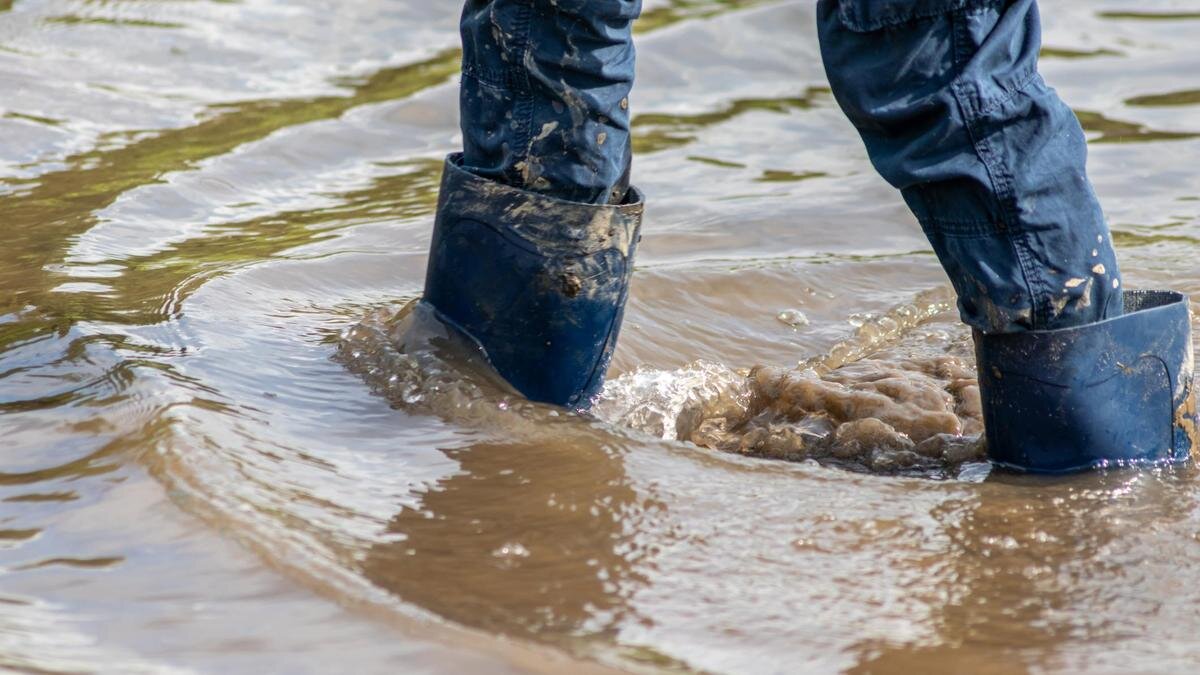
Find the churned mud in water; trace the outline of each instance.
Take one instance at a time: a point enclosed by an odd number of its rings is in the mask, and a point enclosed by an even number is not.
[[[959,358],[948,356],[939,359],[893,362],[866,360],[820,377],[809,371],[790,371],[769,367],[757,367],[749,374],[750,398],[742,415],[711,415],[703,408],[679,420],[680,437],[701,445],[744,454],[790,460],[833,458],[882,472],[918,467],[950,466],[984,458],[978,436],[982,428],[978,388],[969,365]]]
[[[924,324],[950,310],[948,290],[928,291],[880,316],[861,322],[852,338],[838,343],[826,353],[808,358],[794,368],[760,365],[747,371],[702,361],[677,371],[640,370],[609,383],[595,412],[602,418],[660,436],[737,454],[792,461],[816,460],[864,471],[944,477],[966,463],[984,461],[982,414],[969,337],[963,329],[944,323],[933,327]]]

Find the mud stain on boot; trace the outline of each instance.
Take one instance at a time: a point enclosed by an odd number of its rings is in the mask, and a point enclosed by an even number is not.
[[[1193,385],[1189,389],[1186,397],[1183,402],[1175,411],[1174,423],[1187,437],[1190,445],[1189,454],[1194,458],[1200,457],[1200,430],[1197,425],[1197,410],[1196,393]]]

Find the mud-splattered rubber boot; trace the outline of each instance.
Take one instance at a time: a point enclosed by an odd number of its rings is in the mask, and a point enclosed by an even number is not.
[[[1097,468],[1178,463],[1187,459],[1197,441],[1197,418],[1193,381],[1193,357],[1188,298],[1178,293],[1166,291],[1126,291],[1124,316],[1076,328],[1000,335],[974,334],[989,456],[994,463],[1016,470],[1038,473],[1064,473]]]
[[[628,190],[622,205],[593,205],[562,201],[478,177],[460,167],[461,155],[454,154],[446,161],[427,271],[424,299],[443,319],[477,342],[496,371],[523,395],[532,400],[586,410],[601,386],[621,325],[643,210],[643,197],[635,187]]]

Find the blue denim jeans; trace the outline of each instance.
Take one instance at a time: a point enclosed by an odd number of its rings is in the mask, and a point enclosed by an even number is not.
[[[641,12],[641,0],[468,0],[462,14],[463,72],[460,99],[464,147],[464,167],[479,176],[569,201],[600,204],[621,202],[627,189],[631,158],[629,96],[634,77],[633,22]]]
[[[1036,0],[818,0],[817,11],[822,53],[834,96],[863,139],[874,166],[901,194],[917,217],[958,294],[961,319],[987,334],[1068,328],[1121,314],[1121,279],[1109,231],[1086,172],[1086,141],[1077,118],[1039,76],[1040,22]],[[461,106],[466,168],[479,176],[566,200],[591,203],[618,201],[628,184],[630,156],[629,94],[635,69],[631,27],[640,10],[640,0],[468,0],[462,22],[464,61]]]

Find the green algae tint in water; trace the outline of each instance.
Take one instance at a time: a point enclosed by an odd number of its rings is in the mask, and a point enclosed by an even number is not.
[[[0,667],[14,670],[141,672],[469,672],[691,669],[718,672],[1192,671],[1200,660],[1197,543],[1200,521],[1194,470],[1088,475],[1050,481],[990,475],[969,442],[917,443],[924,434],[977,432],[966,332],[955,321],[941,270],[897,195],[877,178],[824,83],[808,2],[649,1],[640,28],[634,171],[651,200],[627,324],[596,420],[522,402],[485,374],[472,352],[404,306],[420,291],[442,156],[457,147],[457,3],[374,0],[350,3],[15,0],[0,10],[0,488]],[[1077,110],[1093,144],[1090,169],[1110,217],[1129,284],[1200,291],[1195,262],[1200,234],[1195,35],[1200,7],[1177,1],[1148,9],[1122,0],[1045,2],[1044,75]],[[782,311],[800,312],[809,322],[780,323]]]

